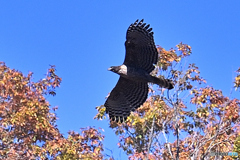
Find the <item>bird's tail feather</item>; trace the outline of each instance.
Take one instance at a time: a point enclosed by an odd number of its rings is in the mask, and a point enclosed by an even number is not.
[[[169,79],[165,79],[161,77],[159,78],[152,76],[151,75],[152,81],[153,83],[157,84],[162,87],[169,89],[173,89],[174,87],[173,82]]]

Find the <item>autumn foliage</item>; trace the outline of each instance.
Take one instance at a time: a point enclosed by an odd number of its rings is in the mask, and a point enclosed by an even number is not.
[[[175,48],[168,51],[158,45],[157,47],[160,57],[155,70],[151,73],[156,76],[163,76],[173,80],[175,86],[173,90],[169,91],[158,86],[150,84],[149,97],[145,103],[136,111],[132,113],[124,123],[109,122],[110,126],[119,138],[118,147],[126,153],[129,159],[158,159],[167,160],[172,159],[177,160],[194,159],[225,159],[240,158],[240,100],[231,96],[224,95],[221,90],[216,89],[212,86],[208,86],[206,81],[200,74],[199,68],[194,64],[188,62],[188,58],[192,53],[190,45],[179,43]],[[93,127],[81,128],[79,133],[71,130],[65,138],[58,129],[56,122],[57,118],[55,112],[58,107],[52,107],[46,99],[48,95],[56,96],[56,90],[60,85],[62,79],[56,75],[56,70],[54,66],[49,67],[46,77],[36,82],[32,81],[33,72],[25,76],[20,72],[10,68],[0,61],[0,159],[69,159],[114,159],[119,157],[113,157],[109,158],[104,152],[103,142],[104,136],[102,131]],[[99,120],[106,119],[105,107],[102,105],[97,107],[98,113],[94,118]],[[236,72],[236,76],[233,83],[233,87],[238,92],[240,87],[240,67]],[[228,153],[233,152],[235,156],[216,154],[219,153]]]
[[[61,84],[61,79],[55,73],[55,67],[51,66],[45,78],[36,82],[32,82],[31,79],[33,74],[31,72],[25,77],[21,72],[8,68],[2,61],[0,64],[0,159],[5,159],[9,160],[16,159],[68,159],[87,158],[102,159],[102,143],[103,137],[98,130],[90,127],[81,129],[81,133],[69,132],[68,138],[64,138],[56,126],[56,116],[54,112],[58,107],[51,107],[45,96],[48,95],[55,95],[55,89]]]
[[[240,100],[235,98],[230,98],[223,95],[221,90],[216,89],[206,84],[206,80],[200,76],[200,72],[198,68],[195,64],[188,64],[187,57],[191,55],[191,46],[181,43],[176,46],[176,49],[171,49],[168,51],[158,45],[158,50],[160,59],[153,74],[158,76],[162,75],[173,80],[175,85],[173,91],[168,91],[155,85],[151,85],[148,100],[135,112],[130,115],[125,123],[110,122],[110,127],[115,130],[115,134],[119,136],[119,141],[118,146],[126,152],[130,159],[183,159],[230,159],[235,157],[233,156],[221,155],[216,153],[223,153],[234,152],[235,156],[237,151],[240,156],[240,125],[239,120],[240,104]],[[94,118],[101,119],[106,117],[104,105],[97,107],[99,113]],[[234,84],[234,88],[238,89],[240,85],[240,69],[238,69]]]

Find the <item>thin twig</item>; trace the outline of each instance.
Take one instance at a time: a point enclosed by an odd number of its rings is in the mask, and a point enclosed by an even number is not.
[[[148,157],[150,149],[152,142],[153,137],[153,133],[155,121],[155,116],[153,116],[152,127],[151,125],[151,130],[149,138],[150,139],[148,144],[147,155],[147,160],[148,158]]]
[[[163,128],[162,132],[166,142],[169,153],[170,154],[172,159],[174,159],[173,156],[172,152],[171,151],[170,145],[167,139],[165,132],[165,123],[163,123]]]
[[[179,147],[180,149],[179,144],[179,125],[177,122],[176,126],[177,138],[177,149],[176,160],[179,160],[179,154],[180,152]]]

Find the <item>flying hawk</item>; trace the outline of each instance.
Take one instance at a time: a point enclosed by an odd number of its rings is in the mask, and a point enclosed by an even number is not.
[[[168,89],[172,89],[173,87],[171,80],[166,79],[162,78],[158,78],[150,75],[150,72],[155,69],[154,64],[156,64],[158,60],[158,53],[154,42],[152,28],[149,28],[150,24],[143,23],[143,19],[139,22],[138,20],[134,23],[130,25],[127,31],[125,45],[126,49],[126,53],[124,63],[119,66],[113,66],[108,69],[109,70],[120,75],[120,77],[115,87],[111,92],[104,105],[106,108],[106,113],[108,113],[110,118],[112,121],[123,122],[129,116],[131,111],[134,111],[142,105],[146,101],[148,94],[148,82],[154,83],[160,86]]]

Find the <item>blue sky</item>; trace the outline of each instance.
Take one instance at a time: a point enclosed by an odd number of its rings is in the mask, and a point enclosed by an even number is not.
[[[193,53],[188,61],[194,63],[199,67],[201,74],[207,81],[209,85],[222,90],[225,95],[229,97],[230,89],[233,85],[234,72],[240,67],[240,53],[239,49],[240,41],[240,1],[235,0],[229,1],[153,1],[89,1],[78,0],[66,1],[61,0],[43,1],[12,1],[0,1],[0,61],[4,61],[10,68],[14,68],[21,71],[26,74],[30,71],[34,72],[34,81],[44,77],[50,64],[56,65],[57,73],[63,80],[61,86],[57,91],[57,96],[48,98],[51,104],[59,106],[57,113],[59,119],[57,123],[61,132],[67,135],[67,131],[72,130],[79,131],[79,128],[89,126],[103,127],[106,138],[104,144],[107,149],[112,149],[114,157],[120,159],[124,156],[117,147],[117,138],[112,130],[108,128],[108,120],[98,121],[93,119],[97,112],[94,107],[104,104],[107,95],[115,85],[119,76],[106,70],[109,66],[122,64],[125,54],[124,42],[128,26],[136,20],[144,18],[145,22],[150,24],[153,29],[154,33],[155,44],[160,45],[167,50],[181,42],[189,44],[192,48]],[[240,94],[234,94],[239,97]]]

